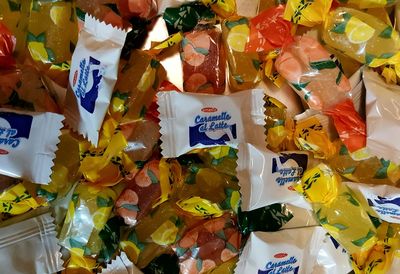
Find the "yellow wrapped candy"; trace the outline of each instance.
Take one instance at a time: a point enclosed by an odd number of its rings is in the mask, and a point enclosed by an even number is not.
[[[374,8],[378,8],[390,6],[395,4],[397,2],[393,0],[338,0],[339,2],[351,5],[354,5],[361,9]]]
[[[219,208],[218,204],[210,202],[209,200],[203,199],[200,197],[192,197],[188,199],[181,200],[176,203],[179,208],[193,216],[205,218],[215,217],[219,217],[223,215],[224,211]]]
[[[12,215],[16,215],[23,214],[31,209],[35,209],[41,205],[29,194],[27,190],[21,182],[3,191],[0,195],[0,213],[7,213]]]
[[[330,9],[333,0],[320,0],[316,1],[312,0],[288,0],[286,6],[283,18],[294,23],[302,25],[309,27],[312,27],[325,21],[325,19]]]
[[[353,256],[359,255],[356,260],[357,265],[364,265],[366,258],[363,254],[368,254],[378,241],[376,228],[369,217],[368,212],[363,206],[351,189],[342,183],[339,175],[332,171],[330,167],[324,164],[319,165],[305,172],[301,180],[294,188],[303,195],[311,203],[314,212],[319,222],[329,233],[334,238]]]
[[[236,1],[234,0],[202,0],[202,3],[207,6],[211,7],[211,8],[215,13],[223,18],[227,18],[236,14]]]

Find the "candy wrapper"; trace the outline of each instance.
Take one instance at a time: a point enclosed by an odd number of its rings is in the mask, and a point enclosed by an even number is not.
[[[67,92],[65,114],[67,123],[85,137],[92,143],[97,146],[99,135],[99,131],[108,108],[115,83],[117,79],[118,67],[118,63],[123,45],[126,37],[126,32],[122,30],[114,28],[86,14],[84,27],[80,34],[78,42],[72,58],[71,69],[69,80],[69,88]]]
[[[134,177],[134,183],[128,182],[128,187],[121,194],[116,203],[116,211],[118,215],[124,218],[125,224],[130,225],[135,225],[138,220],[148,214],[151,208],[160,197],[161,193],[160,178],[160,171],[159,169],[160,161],[156,160],[152,160],[144,165],[143,169]]]
[[[4,69],[5,68],[11,68],[15,66],[15,61],[12,55],[16,45],[16,39],[5,25],[0,22],[0,68]]]
[[[285,19],[294,23],[297,24],[303,25],[308,27],[312,27],[325,21],[326,18],[332,3],[332,0],[309,1],[297,0],[288,0],[286,6],[284,16]]]
[[[129,61],[123,64],[119,74],[118,79],[112,97],[109,112],[114,119],[123,123],[128,123],[144,117],[148,108],[151,104],[156,93],[160,85],[164,80],[166,76],[165,70],[158,60],[152,55],[142,51],[135,50],[130,53]]]
[[[218,15],[223,18],[227,18],[236,14],[236,0],[202,0],[202,3],[209,7]]]
[[[219,145],[228,145],[235,148],[241,143],[264,144],[264,103],[262,90],[252,90],[238,93],[229,96],[213,95],[189,94],[179,93],[174,91],[170,92],[161,92],[157,94],[160,114],[161,140],[162,153],[164,157],[175,157],[188,152],[193,149],[198,148],[212,147]],[[179,107],[186,106],[184,110]],[[175,111],[179,109],[179,114]],[[175,144],[180,144],[178,148]]]
[[[196,2],[184,4],[179,7],[170,7],[166,8],[163,17],[167,25],[170,34],[175,33],[179,31],[186,32],[194,29],[197,24],[202,20],[210,20],[210,21],[215,19],[215,13],[201,3]]]
[[[205,222],[186,232],[178,242],[174,249],[180,260],[180,273],[184,274],[193,273],[202,273],[212,269],[218,265],[231,259],[237,255],[238,253],[241,241],[241,237],[234,220],[228,214],[219,218],[212,219]]]
[[[260,231],[277,231],[280,229],[293,218],[292,212],[283,204],[275,204],[247,212],[243,212],[239,209],[238,216],[238,221],[240,230],[242,234],[247,235],[251,232]]]
[[[50,213],[46,213],[38,216],[33,217],[15,224],[0,228],[1,235],[0,242],[0,246],[1,262],[7,266],[7,271],[14,273],[53,273],[63,270],[60,249],[56,236],[56,228]]]
[[[324,265],[319,265],[318,257],[322,248],[330,248],[329,244],[333,246],[332,242],[325,244],[324,242],[330,240],[325,235],[325,231],[320,227],[307,227],[305,228],[291,229],[268,233],[258,232],[251,233],[240,257],[234,273],[257,273],[261,274],[272,273],[337,273],[324,268]],[[335,264],[346,263],[346,259],[339,261],[335,260]],[[343,267],[348,271],[339,273],[346,273],[351,269]]]
[[[286,203],[291,203],[295,205],[302,205],[306,208],[310,208],[292,187],[293,183],[297,181],[303,176],[303,172],[307,169],[308,161],[308,154],[300,152],[283,152],[279,154],[274,153],[263,148],[257,147],[250,144],[240,144],[238,152],[238,159],[237,176],[240,182],[242,198],[242,205],[243,211],[252,210],[279,202]]]
[[[253,18],[250,19],[250,34],[248,43],[247,43],[245,51],[250,52],[256,51],[257,52],[267,52],[273,49],[280,48],[285,43],[291,41],[292,37],[291,33],[292,29],[292,24],[289,22],[283,19],[283,13],[285,9],[285,5],[279,5],[276,7],[272,7],[262,12]]]
[[[157,14],[158,8],[157,1],[155,0],[141,0],[137,1],[131,0],[123,0],[116,3],[118,3],[118,7],[120,12],[123,17],[129,19],[133,17],[138,17],[146,19],[150,19]]]
[[[60,110],[52,96],[43,84],[42,78],[39,71],[32,66],[25,65],[23,67],[15,69],[3,71],[0,76],[0,106],[9,108],[33,111],[42,112],[51,112],[60,113]]]
[[[245,17],[234,16],[223,21],[221,25],[224,45],[229,67],[229,75],[228,79],[231,90],[234,91],[249,89],[254,88],[262,79],[261,73],[262,71],[261,61],[260,61],[257,53],[253,52],[246,53],[245,50],[250,38],[250,30],[249,19]]]
[[[52,63],[57,64],[70,60],[72,55],[70,45],[76,44],[78,33],[78,29],[73,2],[63,1],[52,2],[39,0],[33,2],[30,8],[29,20],[28,22],[27,45],[32,58],[36,61],[44,63]]]
[[[324,24],[323,39],[328,45],[340,51],[361,63],[374,67],[380,66],[386,64],[398,65],[398,52],[400,48],[400,41],[398,32],[390,25],[369,14],[350,8],[338,8],[331,12]]]
[[[376,73],[371,70],[364,70],[363,79],[367,91],[366,93],[367,139],[367,146],[372,153],[387,160],[390,160],[397,164],[400,164],[400,145],[392,138],[387,138],[387,136],[396,136],[399,132],[397,125],[400,118],[398,115],[398,107],[397,103],[400,98],[399,87],[396,85],[390,85],[385,83]]]
[[[60,115],[51,113],[40,113],[16,111],[0,108],[0,173],[9,176],[19,178],[24,178],[35,183],[48,184],[50,180],[51,169],[55,155],[55,151],[59,142],[58,138],[61,132],[60,131],[64,117]],[[25,164],[28,156],[30,164]],[[43,132],[47,133],[44,136]]]
[[[211,27],[206,24],[204,25],[198,25],[194,31],[185,34],[181,43],[180,54],[182,62],[183,72],[183,84],[184,90],[188,92],[209,93],[215,93],[220,94],[225,91],[225,56],[222,48],[221,33],[215,27]]]
[[[374,8],[378,8],[391,6],[398,2],[397,0],[351,0],[334,0],[337,2],[342,4],[355,5],[359,7],[357,8],[363,9]]]

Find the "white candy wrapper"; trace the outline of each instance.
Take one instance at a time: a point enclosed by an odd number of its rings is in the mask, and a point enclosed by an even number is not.
[[[69,85],[66,97],[66,103],[65,114],[67,124],[84,136],[93,144],[97,146],[99,136],[99,132],[108,108],[113,90],[118,74],[118,66],[122,48],[126,38],[126,31],[112,27],[86,14],[84,26],[79,35],[79,39],[72,57],[69,79]]]
[[[48,184],[50,181],[51,170],[55,153],[63,125],[64,116],[57,114],[48,112],[42,113],[37,112],[19,111],[2,108],[0,108],[0,174],[16,178],[23,178],[35,183],[44,184]]]
[[[27,273],[38,273],[49,274],[63,270],[60,249],[56,235],[56,227],[50,213],[46,213],[5,227],[0,228],[0,262],[2,266],[2,273],[24,274]]]
[[[292,229],[287,229],[276,232],[252,232],[239,258],[235,273],[240,274],[244,273],[249,274],[273,274],[282,273],[305,274],[345,274],[351,271],[347,256],[340,248],[336,248],[321,226]],[[330,264],[334,261],[338,266],[335,268]],[[344,270],[344,272],[339,271]]]
[[[392,161],[395,163],[400,164],[400,142],[397,140],[400,135],[400,86],[387,84],[378,74],[369,69],[365,69],[363,75],[363,79],[366,89],[366,113],[367,135],[367,147],[371,153],[381,158]]]
[[[182,93],[174,91],[164,92],[159,92],[157,95],[158,99],[160,124],[162,156],[166,157],[177,157],[194,149],[212,147],[222,145],[227,145],[237,149],[240,143],[249,143],[258,146],[266,146],[265,139],[264,91],[260,89],[259,90],[250,90],[239,92],[229,95],[217,95],[186,93]]]
[[[399,188],[387,185],[369,185],[360,183],[346,182],[347,185],[356,192],[360,192],[366,200],[368,204],[376,213],[382,220],[392,223],[400,223],[400,190]]]
[[[257,147],[250,144],[240,144],[238,151],[238,159],[237,176],[240,183],[242,198],[242,202],[241,206],[244,211],[252,210],[276,203],[287,203],[307,209],[311,209],[310,205],[304,199],[302,195],[298,194],[292,186],[296,182],[301,179],[303,172],[307,169],[308,161],[308,154],[303,152],[283,152],[278,154],[261,147]]]

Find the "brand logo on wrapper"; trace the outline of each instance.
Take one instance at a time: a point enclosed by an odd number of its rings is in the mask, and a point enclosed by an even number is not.
[[[275,257],[274,258],[279,259],[281,260],[272,260],[267,262],[264,269],[260,269],[258,270],[258,274],[276,274],[291,273],[295,274],[299,273],[299,267],[297,264],[298,261],[295,256],[292,256],[288,258],[288,254],[286,253],[278,253],[273,256]]]
[[[189,126],[189,136],[190,146],[192,147],[198,144],[209,145],[223,145],[230,141],[237,139],[236,123],[230,123],[232,116],[226,111],[221,112],[217,114],[218,109],[211,107],[206,107],[202,109],[202,112],[209,113],[213,114],[205,115],[206,114],[197,115],[194,119],[194,126]]]
[[[0,112],[0,155],[4,155],[8,154],[10,150],[17,148],[21,143],[23,138],[29,139],[30,132],[32,123],[33,117],[29,115],[12,113],[6,112]]]
[[[400,197],[387,198],[379,196],[372,195],[368,195],[369,197],[367,199],[369,206],[370,206],[379,214],[385,216],[390,219],[395,219],[393,220],[389,220],[394,222],[399,223],[400,219]]]
[[[272,173],[276,176],[275,179],[276,183],[280,186],[284,186],[284,185],[293,183],[299,180],[302,176],[304,171],[307,167],[308,157],[306,154],[288,153],[281,153],[281,156],[272,159]],[[291,185],[287,188],[290,190],[293,190],[293,186],[292,188]]]
[[[98,97],[98,92],[100,83],[102,79],[102,75],[103,73],[100,61],[90,56],[91,57],[82,59],[79,63],[79,68],[74,73],[72,84],[76,97],[80,98],[80,105],[86,110],[91,113],[93,113],[95,108],[95,104]]]

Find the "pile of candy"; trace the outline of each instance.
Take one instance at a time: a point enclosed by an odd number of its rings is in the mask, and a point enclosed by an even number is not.
[[[400,1],[388,0],[97,0],[0,0],[0,259],[4,273],[214,273],[238,273],[367,274],[400,273],[400,141],[400,35]]]

